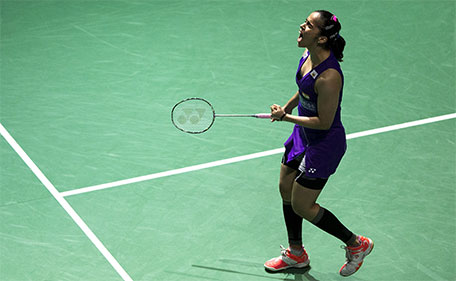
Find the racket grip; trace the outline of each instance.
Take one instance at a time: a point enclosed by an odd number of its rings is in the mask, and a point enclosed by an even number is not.
[[[259,113],[261,114],[255,114],[255,116],[256,118],[269,119],[271,118],[271,114],[263,113]]]

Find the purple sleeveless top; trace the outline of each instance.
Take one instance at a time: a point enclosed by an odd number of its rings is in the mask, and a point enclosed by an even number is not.
[[[285,143],[285,158],[287,162],[295,159],[301,161],[300,171],[305,172],[307,177],[322,178],[326,178],[335,172],[346,150],[346,140],[345,131],[341,121],[341,110],[342,92],[344,79],[342,71],[339,63],[332,52],[328,58],[301,78],[300,71],[303,64],[309,57],[309,53],[307,52],[300,60],[296,76],[296,82],[299,88],[299,103],[298,108],[299,116],[304,116],[311,117],[318,116],[317,99],[317,95],[315,91],[315,82],[321,73],[330,68],[337,70],[340,74],[342,78],[342,86],[337,110],[332,124],[329,130],[317,130],[295,125],[292,134]]]

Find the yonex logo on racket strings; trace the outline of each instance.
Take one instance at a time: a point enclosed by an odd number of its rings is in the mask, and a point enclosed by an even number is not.
[[[181,114],[177,117],[177,121],[182,125],[187,124],[185,123],[189,122],[192,124],[197,124],[205,114],[206,110],[205,108],[183,108]]]

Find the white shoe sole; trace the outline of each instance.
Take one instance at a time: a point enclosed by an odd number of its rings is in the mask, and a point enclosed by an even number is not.
[[[287,269],[298,268],[304,268],[309,266],[310,265],[310,261],[306,261],[308,262],[299,263],[294,265],[290,265],[282,268],[281,269],[277,269],[265,266],[264,266],[266,271],[275,272],[279,272]]]

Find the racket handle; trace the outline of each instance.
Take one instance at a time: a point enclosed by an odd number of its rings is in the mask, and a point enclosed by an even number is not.
[[[255,114],[254,116],[257,118],[265,119],[269,119],[271,118],[271,114],[263,113],[259,113],[261,114]]]

